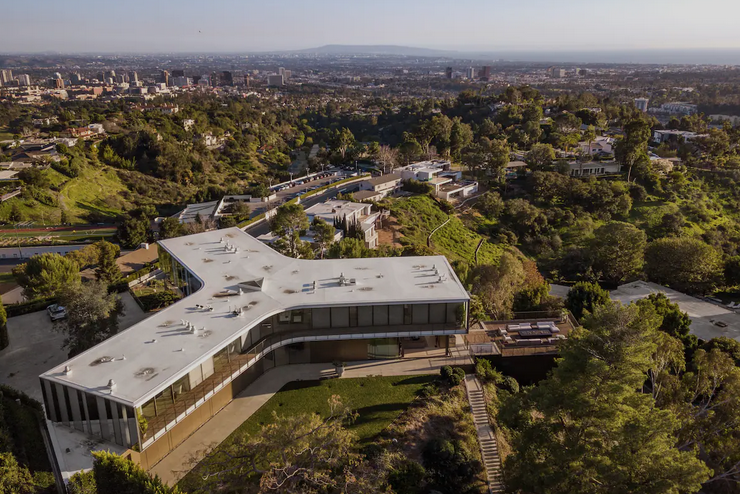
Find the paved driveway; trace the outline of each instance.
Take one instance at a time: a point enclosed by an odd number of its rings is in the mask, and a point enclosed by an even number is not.
[[[0,352],[0,384],[5,384],[21,390],[37,400],[42,400],[38,376],[53,367],[67,360],[67,351],[62,348],[65,336],[50,320],[45,310],[11,318],[7,321],[10,343],[9,347]],[[128,292],[121,294],[126,313],[119,320],[119,329],[124,330],[147,316],[135,302]]]

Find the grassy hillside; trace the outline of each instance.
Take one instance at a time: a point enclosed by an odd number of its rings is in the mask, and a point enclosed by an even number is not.
[[[22,195],[0,204],[0,220],[8,221],[12,208],[17,207],[24,221],[32,221],[38,225],[60,225],[62,209],[66,211],[68,218],[72,223],[109,222],[125,211],[138,206],[150,204],[155,206],[186,202],[193,191],[187,187],[146,176],[138,172],[116,170],[110,167],[85,166],[78,177],[70,178],[53,169],[48,169],[43,172],[50,185],[49,196],[53,201],[41,201],[28,190]],[[54,200],[57,204],[51,205]]]
[[[448,215],[442,211],[429,196],[415,196],[395,200],[391,206],[393,214],[401,225],[402,243],[422,245],[426,245],[428,235],[437,227],[442,224],[448,219]],[[436,252],[445,256],[451,261],[460,260],[475,262],[475,251],[483,237],[467,228],[460,219],[453,215],[448,223],[434,234],[432,238],[432,249]],[[504,250],[499,246],[485,240],[479,252],[478,259],[480,263],[496,263]]]

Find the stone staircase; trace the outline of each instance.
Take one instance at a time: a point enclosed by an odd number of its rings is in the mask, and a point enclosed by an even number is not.
[[[465,383],[468,399],[470,403],[476,429],[481,452],[482,459],[488,480],[489,490],[492,494],[503,493],[504,489],[501,476],[501,462],[498,450],[497,441],[489,422],[485,399],[482,386],[479,380],[473,375],[466,375],[465,379]]]

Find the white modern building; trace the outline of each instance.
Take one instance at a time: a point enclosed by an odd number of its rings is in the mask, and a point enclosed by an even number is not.
[[[435,337],[441,346],[449,348],[451,335],[468,333],[468,294],[444,256],[311,260],[287,258],[235,227],[160,241],[159,265],[186,298],[39,376],[56,461],[66,479],[76,470],[91,467],[90,448],[116,450],[149,470],[269,368],[297,363],[397,358],[403,338]]]
[[[337,222],[341,222],[347,225],[354,224],[363,234],[366,247],[373,248],[377,247],[378,243],[378,233],[376,229],[376,222],[380,217],[380,213],[376,212],[372,212],[372,204],[337,200],[329,200],[309,207],[305,212],[308,218],[309,222],[313,222],[315,218],[319,218],[333,225]]]
[[[698,113],[698,105],[682,102],[670,102],[668,103],[663,103],[660,107],[662,111],[675,114],[690,115]]]

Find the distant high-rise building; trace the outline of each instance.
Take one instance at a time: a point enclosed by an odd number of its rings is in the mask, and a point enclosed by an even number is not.
[[[565,69],[561,68],[553,67],[551,67],[547,69],[548,75],[553,78],[564,78],[565,76]]]
[[[249,74],[245,74],[244,77],[244,82],[247,88],[249,89],[250,87],[250,76]]]
[[[473,67],[469,67],[466,72],[466,75],[467,79],[471,79],[471,80],[475,78],[475,70]]]
[[[167,86],[171,85],[170,84],[170,75],[168,71],[162,69],[161,73],[160,82],[164,83]]]
[[[0,70],[0,85],[5,85],[14,79],[13,78],[12,70],[8,69],[2,69],[4,70]]]
[[[453,68],[451,67],[446,67],[445,71],[445,75],[447,79],[452,79],[453,75]]]
[[[184,77],[185,75],[185,74],[184,70],[173,70],[171,74],[172,77]]]
[[[221,85],[232,86],[233,86],[233,76],[231,72],[229,71],[223,71],[221,74]]]
[[[279,75],[284,75],[282,76],[286,75],[284,74],[285,72],[285,68],[283,67],[279,67],[278,72]]]
[[[172,82],[173,86],[179,87],[183,87],[191,85],[193,82],[191,78],[183,76],[179,76],[175,77],[172,77]]]
[[[63,79],[59,78],[57,78],[52,81],[55,88],[58,89],[64,89],[65,86],[64,83]]]
[[[20,86],[30,86],[31,82],[30,76],[27,74],[20,74],[18,77],[18,81]]]
[[[81,84],[82,80],[81,74],[77,73],[72,73],[70,76],[70,81],[71,85],[77,85]]]
[[[284,76],[281,74],[275,74],[273,75],[269,75],[268,78],[268,85],[271,86],[283,86],[284,84]]]
[[[491,73],[491,66],[483,66],[480,72],[480,77],[481,79],[486,81],[490,79]]]
[[[283,71],[284,81],[286,81],[290,79],[292,75],[292,71],[290,70],[285,70]]]
[[[127,82],[126,79],[126,75],[124,74],[117,74],[115,78],[114,78],[116,83],[122,83]]]
[[[132,71],[131,73],[130,71],[129,78],[130,82],[137,82],[139,81],[138,77],[138,73],[136,71]]]
[[[648,108],[649,99],[647,98],[636,98],[634,101],[635,105],[640,111],[647,112]]]

